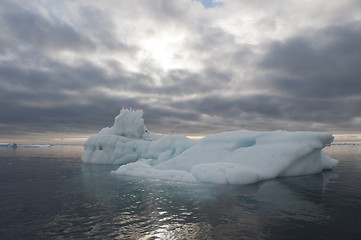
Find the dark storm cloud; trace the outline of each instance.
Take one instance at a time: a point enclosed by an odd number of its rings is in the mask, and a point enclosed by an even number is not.
[[[48,93],[59,94],[62,90],[85,91],[89,89],[100,86],[111,87],[116,87],[125,82],[127,80],[122,76],[118,75],[116,79],[113,79],[112,76],[108,76],[105,70],[89,62],[78,62],[78,66],[70,66],[53,62],[53,63],[49,60],[48,65],[44,65],[45,70],[23,66],[16,62],[3,63],[0,67],[0,72],[1,84],[4,89],[15,92],[21,90],[30,92],[35,89],[38,93],[50,92]]]
[[[104,89],[125,91],[152,94],[167,93],[160,88],[151,87],[152,78],[138,74],[132,75],[121,75],[126,72],[118,65],[110,64],[116,74],[110,75],[103,69],[96,66],[89,62],[78,63],[76,67],[49,61],[47,67],[52,71],[43,71],[36,69],[29,69],[11,63],[0,66],[0,101],[4,104],[0,113],[0,118],[3,125],[2,133],[10,131],[9,126],[16,125],[18,129],[31,129],[38,132],[46,131],[83,132],[96,131],[112,123],[120,108],[125,107],[139,108],[143,109],[150,125],[168,125],[169,118],[180,119],[177,121],[197,119],[197,114],[173,110],[162,109],[164,106],[153,106],[141,97],[134,98],[125,93],[118,96],[113,96],[105,94],[97,89]],[[180,82],[179,86],[185,83],[182,79],[178,79]],[[178,91],[186,92],[187,88]],[[169,95],[175,95],[171,91]]]
[[[119,112],[119,102],[129,106],[137,106],[137,102],[132,99],[122,99],[118,98],[114,99],[106,98],[99,98],[99,102],[95,102],[91,105],[83,105],[79,104],[55,106],[48,108],[40,108],[36,106],[25,106],[18,104],[16,108],[10,107],[5,107],[6,114],[0,116],[4,125],[11,126],[16,126],[16,128],[7,127],[1,130],[2,134],[16,130],[21,130],[25,131],[30,129],[34,132],[61,132],[65,134],[74,133],[86,133],[98,131],[105,126],[111,126],[114,118]]]
[[[283,120],[298,122],[312,122],[328,124],[341,124],[350,120],[350,116],[361,116],[361,110],[358,106],[361,104],[361,99],[350,99],[352,100],[342,99],[335,101],[332,99],[314,99],[291,97],[283,97],[272,95],[252,95],[250,96],[233,97],[219,96],[209,96],[202,98],[174,103],[172,104],[175,108],[188,109],[196,113],[199,112],[212,116],[221,117],[227,119],[231,119],[233,126],[240,125],[236,121],[249,120],[248,116],[267,118],[269,122]],[[307,126],[303,126],[303,130],[307,129]],[[279,128],[283,126],[275,125]]]
[[[306,36],[296,36],[281,42],[276,42],[271,45],[267,55],[261,62],[261,67],[271,70],[270,75],[266,76],[265,84],[277,91],[300,97],[311,98],[334,98],[356,96],[361,96],[361,69],[359,64],[361,61],[361,26],[360,21],[346,25],[338,26],[332,26],[325,28]]]
[[[268,116],[275,116],[280,115],[280,112],[278,102],[276,102],[270,97],[262,96],[242,97],[234,98],[236,97],[216,96],[206,96],[206,97],[193,100],[175,103],[173,105],[179,108],[191,109],[195,112],[200,112],[206,114],[210,116],[221,116],[225,118],[232,118],[235,112],[236,113],[242,114],[242,112],[256,113]]]
[[[77,68],[64,66],[52,66],[54,70],[50,72],[44,71],[44,72],[34,69],[24,69],[20,67],[1,66],[0,71],[0,99],[3,104],[0,113],[1,122],[3,126],[2,133],[11,130],[11,126],[16,126],[17,129],[32,129],[32,131],[51,131],[84,132],[93,131],[100,128],[104,122],[112,122],[112,120],[122,106],[127,107],[140,107],[140,103],[135,99],[127,96],[109,96],[97,90],[98,86],[106,89],[117,88],[126,81],[119,76],[116,78],[108,77],[102,69],[97,68],[88,63]]]

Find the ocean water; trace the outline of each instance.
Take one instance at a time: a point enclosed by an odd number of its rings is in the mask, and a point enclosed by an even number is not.
[[[0,148],[0,239],[189,239],[361,239],[361,146],[345,145],[333,145],[324,149],[328,155],[341,161],[334,170],[308,176],[279,178],[248,185],[236,186],[205,184],[187,184],[113,175],[109,172],[117,166],[83,164],[80,158],[83,150],[82,146],[53,146],[49,148]]]

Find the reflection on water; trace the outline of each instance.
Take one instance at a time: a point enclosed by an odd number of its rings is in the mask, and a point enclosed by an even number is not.
[[[326,209],[320,208],[319,204],[323,198],[328,179],[337,176],[331,172],[327,172],[317,175],[273,180],[251,185],[243,186],[199,185],[158,181],[150,179],[141,179],[126,177],[114,176],[108,173],[112,166],[81,164],[83,190],[88,202],[80,202],[67,207],[73,215],[66,214],[57,216],[48,227],[48,234],[56,236],[57,232],[53,230],[66,226],[67,236],[73,236],[77,234],[90,236],[101,236],[116,239],[215,239],[231,237],[242,237],[252,239],[255,235],[265,239],[270,226],[277,227],[274,220],[287,221],[297,220],[323,222],[330,219]],[[81,206],[83,216],[79,215],[79,205]]]
[[[360,182],[353,181],[360,177],[360,155],[349,154],[352,149],[344,148],[348,151],[342,151],[341,146],[329,150],[332,157],[342,160],[339,167],[332,171],[327,171],[320,174],[289,178],[285,177],[250,185],[236,186],[205,184],[192,184],[169,182],[114,175],[109,172],[118,166],[106,165],[84,164],[80,162],[81,147],[52,147],[48,149],[29,150],[19,148],[13,153],[1,151],[0,166],[0,239],[227,239],[330,239],[346,234],[347,239],[359,239],[361,226],[358,222],[361,210]]]
[[[266,181],[262,183],[257,193],[256,198],[260,205],[263,212],[267,212],[272,214],[272,218],[289,218],[307,221],[327,221],[330,217],[326,209],[320,208],[319,203],[322,202],[326,193],[327,183],[330,179],[337,178],[337,174],[330,172],[325,172],[312,176],[306,176],[290,179],[284,182],[277,180]]]

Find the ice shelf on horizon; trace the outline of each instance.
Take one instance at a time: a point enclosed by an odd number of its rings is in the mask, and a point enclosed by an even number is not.
[[[115,117],[114,126],[104,128],[96,135],[91,137],[85,142],[82,160],[86,163],[109,164],[120,164],[119,168],[112,173],[118,174],[175,181],[198,183],[198,182],[224,184],[247,184],[280,176],[294,176],[318,173],[326,169],[331,169],[337,165],[338,161],[327,156],[322,149],[333,142],[333,134],[314,132],[294,132],[280,131],[266,132],[240,131],[224,132],[207,136],[200,140],[195,141],[183,136],[166,136],[149,133],[144,123],[142,110],[136,110],[122,109],[119,115]]]

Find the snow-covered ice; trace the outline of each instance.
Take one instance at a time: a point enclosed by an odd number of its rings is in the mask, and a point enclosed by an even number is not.
[[[215,183],[220,184],[246,184],[282,176],[294,176],[318,173],[326,169],[331,169],[337,165],[338,161],[327,156],[322,150],[326,146],[331,144],[334,138],[330,133],[308,132],[288,132],[284,131],[264,132],[238,131],[226,132],[210,135],[198,141],[192,140],[184,136],[166,136],[149,133],[144,123],[142,110],[136,110],[122,109],[116,118],[112,127],[103,129],[95,136],[91,136],[84,144],[83,162],[103,164],[117,164],[121,166],[113,173],[118,174],[174,181]]]

